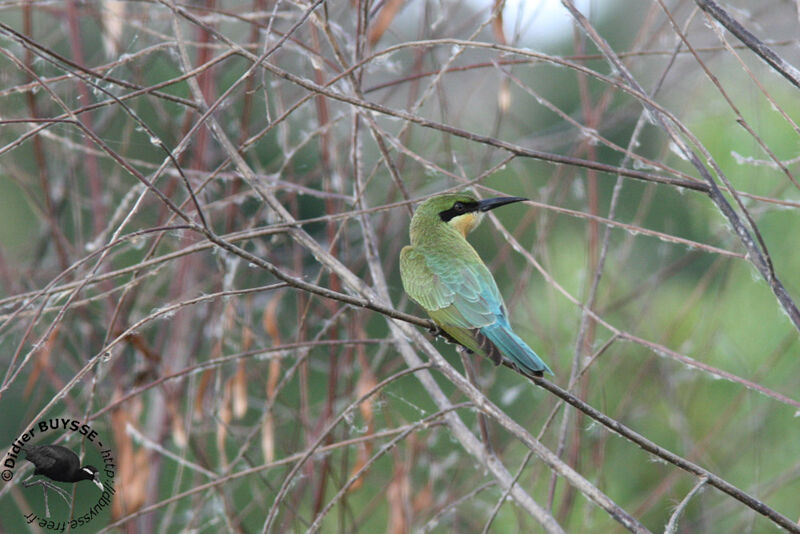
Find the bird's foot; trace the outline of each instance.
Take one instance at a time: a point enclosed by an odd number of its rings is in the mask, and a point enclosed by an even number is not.
[[[516,370],[521,374],[531,377],[542,378],[544,374],[544,371],[534,371],[526,369],[523,369],[516,365],[515,366]]]
[[[504,358],[500,352],[492,345],[488,342],[482,345],[482,347],[486,352],[487,357],[493,362],[495,366],[499,366],[503,362]]]
[[[460,343],[448,333],[440,327],[438,326],[431,331],[434,337],[439,337],[444,338],[446,342],[454,344],[460,345]],[[465,349],[470,353],[473,353],[469,349]]]

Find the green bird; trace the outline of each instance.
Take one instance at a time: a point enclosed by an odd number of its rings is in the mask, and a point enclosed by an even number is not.
[[[466,239],[467,234],[477,226],[485,212],[498,207],[528,199],[519,197],[499,197],[480,200],[468,193],[439,194],[424,201],[415,211],[410,224],[410,245],[403,248],[400,257],[400,269],[403,286],[407,294],[424,309],[446,335],[470,351],[490,358],[497,366],[504,360],[513,364],[522,372],[539,376],[545,372],[554,374],[541,359],[511,328],[504,303],[494,278],[475,250]]]

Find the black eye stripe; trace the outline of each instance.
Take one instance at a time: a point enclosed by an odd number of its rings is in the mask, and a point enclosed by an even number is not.
[[[447,222],[456,217],[463,214],[476,211],[478,210],[478,202],[459,202],[461,201],[455,203],[450,209],[439,212],[439,215],[443,222]]]

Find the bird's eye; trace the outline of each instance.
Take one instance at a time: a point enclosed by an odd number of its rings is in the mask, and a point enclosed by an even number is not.
[[[465,210],[465,206],[461,201],[454,203],[453,208],[454,210],[459,213],[463,213]]]

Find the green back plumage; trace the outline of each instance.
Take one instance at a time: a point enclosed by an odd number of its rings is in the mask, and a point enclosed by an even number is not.
[[[457,341],[474,352],[484,355],[486,354],[474,337],[473,329],[492,324],[495,320],[490,304],[482,295],[486,287],[502,303],[497,286],[483,262],[478,258],[477,262],[465,260],[450,251],[427,250],[419,245],[405,247],[400,256],[401,275],[405,289],[408,295],[422,306],[439,326]]]
[[[493,321],[491,311],[484,301],[482,306],[479,294],[482,287],[488,287],[502,303],[502,299],[491,274],[477,253],[456,228],[442,221],[439,214],[453,206],[455,202],[476,202],[475,197],[465,192],[432,197],[421,204],[415,211],[410,227],[411,245],[402,250],[400,258],[401,277],[407,294],[424,308],[435,322],[457,341],[474,352],[485,355],[471,331]]]
[[[538,357],[511,329],[506,318],[506,309],[494,278],[473,247],[469,244],[464,235],[479,222],[482,212],[474,210],[445,222],[440,215],[459,203],[478,205],[477,199],[468,193],[438,195],[423,202],[414,213],[410,227],[411,245],[403,248],[400,257],[401,278],[407,294],[424,308],[433,320],[456,341],[472,351],[491,358],[498,364],[504,356],[529,371],[539,374],[544,370],[551,372]]]

